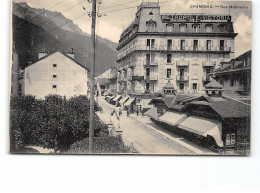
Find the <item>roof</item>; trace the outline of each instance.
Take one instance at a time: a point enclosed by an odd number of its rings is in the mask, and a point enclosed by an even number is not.
[[[250,105],[243,103],[239,101],[234,100],[230,98],[224,97],[218,97],[202,96],[199,101],[189,103],[185,105],[185,108],[188,109],[193,105],[198,106],[204,105],[208,106],[214,110],[220,117],[225,118],[235,118],[250,117],[251,108]],[[205,100],[203,102],[203,98],[207,99]]]
[[[55,50],[57,51],[54,51],[41,58],[30,64],[25,67],[26,68],[42,60],[43,60],[48,57],[58,52],[62,54],[63,55],[77,64],[88,71],[90,70],[85,66],[81,64],[74,59],[64,53],[59,50]]]
[[[209,89],[221,89],[224,87],[214,79],[212,79],[212,81],[205,85],[205,86],[206,89],[204,90]]]

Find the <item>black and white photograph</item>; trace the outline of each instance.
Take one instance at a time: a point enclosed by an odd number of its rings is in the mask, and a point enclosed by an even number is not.
[[[251,144],[251,79],[252,53],[252,1],[139,0],[12,0],[10,22],[10,60],[9,129],[9,152],[13,154],[87,155],[92,154],[188,156],[235,156],[250,156]]]

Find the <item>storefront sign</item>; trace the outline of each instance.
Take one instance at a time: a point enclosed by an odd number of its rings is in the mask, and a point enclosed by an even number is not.
[[[222,22],[231,21],[231,16],[215,15],[180,15],[174,14],[176,15],[162,15],[162,22],[196,22],[215,22],[217,21]]]

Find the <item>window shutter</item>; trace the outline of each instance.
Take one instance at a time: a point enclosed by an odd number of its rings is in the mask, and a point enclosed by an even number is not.
[[[214,45],[213,41],[215,40],[211,40],[211,45],[212,49]]]
[[[173,48],[175,45],[174,41],[175,41],[173,38],[172,43]]]
[[[204,40],[204,50],[206,50],[206,48],[207,40]]]
[[[198,84],[198,90],[200,90],[200,84]]]
[[[198,47],[200,47],[201,40],[198,40]]]

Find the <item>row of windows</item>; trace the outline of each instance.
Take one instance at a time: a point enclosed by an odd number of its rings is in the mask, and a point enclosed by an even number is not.
[[[146,25],[147,32],[156,32],[157,25],[155,21],[151,22],[147,22]],[[187,32],[188,26],[187,24],[180,24],[178,25],[179,29],[179,32]],[[202,31],[199,29],[202,29],[200,24],[193,24],[192,27],[192,32],[198,32]],[[205,32],[209,33],[213,32],[213,25],[211,24],[206,24],[205,27]],[[173,32],[174,26],[175,28],[174,24],[166,24],[166,31],[169,32]],[[219,25],[218,26],[218,31],[220,32],[224,32],[226,29],[226,25],[221,24]]]

